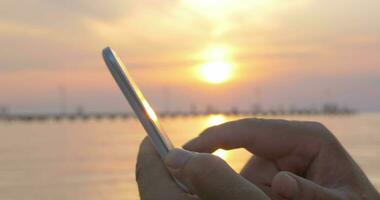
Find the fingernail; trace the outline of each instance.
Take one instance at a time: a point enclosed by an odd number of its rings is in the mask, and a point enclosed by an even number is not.
[[[191,152],[184,150],[180,149],[177,149],[170,151],[168,155],[166,156],[165,161],[166,164],[169,168],[174,169],[182,169],[186,163],[193,155]]]

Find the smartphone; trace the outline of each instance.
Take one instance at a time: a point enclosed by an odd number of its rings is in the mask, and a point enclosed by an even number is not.
[[[169,151],[173,149],[174,147],[172,143],[159,123],[158,117],[145,98],[128,72],[125,66],[121,60],[115,52],[109,47],[106,47],[102,52],[104,60],[109,70],[116,82],[122,92],[129,103],[131,107],[137,116],[143,127],[147,133],[156,150],[160,156],[162,160],[165,158]],[[186,192],[189,192],[186,186],[173,177],[179,186]]]

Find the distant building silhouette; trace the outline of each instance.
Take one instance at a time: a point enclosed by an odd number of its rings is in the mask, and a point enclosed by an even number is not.
[[[0,115],[1,117],[5,117],[5,116],[9,115],[9,107],[5,106],[1,106],[0,109]]]
[[[198,113],[198,109],[196,104],[190,104],[190,114],[194,114],[193,115]]]
[[[230,114],[234,115],[238,115],[240,112],[238,107],[237,106],[233,106],[232,108],[231,106]]]
[[[252,113],[255,114],[259,114],[263,112],[263,110],[261,104],[257,103],[255,103],[254,105],[253,103],[252,109]]]
[[[209,103],[206,107],[205,115],[206,114],[215,114],[216,112],[215,108],[210,104]]]

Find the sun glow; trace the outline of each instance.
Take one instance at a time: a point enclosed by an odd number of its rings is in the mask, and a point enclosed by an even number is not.
[[[232,68],[230,64],[222,61],[213,61],[215,62],[210,62],[203,65],[202,65],[200,73],[204,81],[214,84],[219,84],[225,82],[230,79],[231,75]]]
[[[229,52],[228,54],[227,48],[219,47],[215,48],[212,48],[208,50],[204,53],[204,57],[205,63],[200,66],[199,72],[201,79],[209,83],[216,84],[224,83],[225,82],[231,79],[233,71],[233,65],[228,60]]]
[[[191,8],[199,10],[209,11],[212,10],[218,10],[219,12],[223,9],[225,9],[234,1],[228,0],[183,0],[183,3]]]

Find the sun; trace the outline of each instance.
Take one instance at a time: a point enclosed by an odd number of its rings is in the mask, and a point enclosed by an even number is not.
[[[206,82],[213,84],[220,84],[226,82],[231,79],[233,72],[233,66],[229,60],[229,53],[227,48],[219,47],[209,48],[204,54],[203,57],[205,61],[205,63],[199,66],[199,74],[201,79]]]
[[[200,73],[201,76],[203,80],[209,83],[216,84],[218,84],[223,83],[227,81],[231,78],[231,74],[232,68],[230,64],[222,61],[212,61],[201,66]]]

